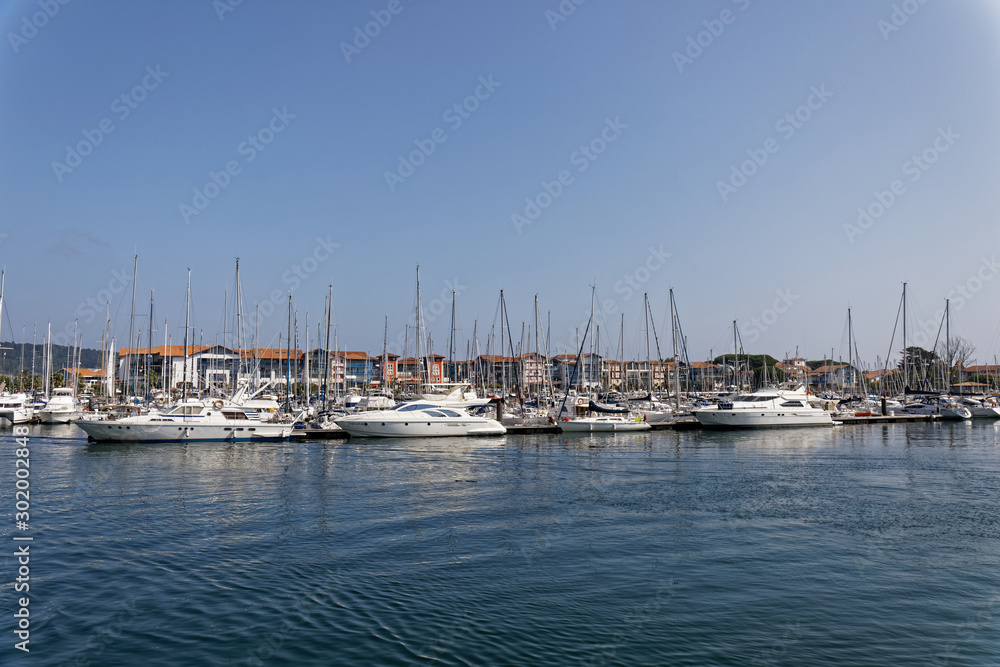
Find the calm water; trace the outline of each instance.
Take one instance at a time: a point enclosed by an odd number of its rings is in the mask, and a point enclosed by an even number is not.
[[[7,665],[646,665],[994,665],[1000,656],[1000,431],[993,423],[873,426],[758,432],[663,432],[617,436],[514,436],[496,439],[127,446],[87,445],[74,426],[31,429],[31,530],[14,532],[13,440],[8,426],[2,435],[2,596],[0,664]],[[13,534],[35,536],[31,548],[31,653],[14,650]]]

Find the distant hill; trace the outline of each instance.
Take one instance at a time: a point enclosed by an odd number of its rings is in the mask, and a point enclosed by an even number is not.
[[[1,342],[0,349],[0,375],[10,376],[18,373],[21,367],[22,359],[22,347],[21,343]],[[39,344],[34,345],[24,344],[23,369],[30,372],[32,361],[32,348],[34,347],[36,374],[41,374],[44,368],[44,360],[45,350],[43,345]],[[72,365],[72,349],[67,346],[52,345],[53,370],[56,371]],[[80,367],[85,368],[102,368],[101,351],[96,349],[80,349]]]

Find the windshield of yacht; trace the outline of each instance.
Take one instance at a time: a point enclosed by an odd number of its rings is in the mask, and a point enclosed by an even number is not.
[[[436,409],[437,406],[429,404],[418,404],[409,404],[403,405],[397,408],[397,411],[402,412],[431,409]]]
[[[201,414],[203,410],[203,406],[189,405],[178,405],[163,413],[163,414],[178,415],[194,415]]]

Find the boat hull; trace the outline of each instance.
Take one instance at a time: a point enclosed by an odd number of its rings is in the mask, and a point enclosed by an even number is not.
[[[54,424],[67,423],[81,419],[84,414],[80,411],[50,411],[42,410],[37,413],[38,421],[44,424]]]
[[[830,427],[834,425],[833,419],[829,413],[821,412],[817,414],[798,414],[792,413],[770,414],[753,411],[752,415],[749,411],[732,410],[696,410],[691,412],[704,428],[731,429],[775,428],[786,427]]]
[[[363,418],[348,418],[337,420],[336,424],[353,437],[407,438],[412,437],[450,437],[504,435],[507,429],[496,420],[479,418],[465,418],[458,420],[440,420],[430,419],[402,421],[386,420],[374,415],[367,416]]]
[[[155,443],[172,442],[177,443],[200,442],[246,442],[268,440],[281,441],[290,438],[292,427],[288,424],[278,424],[256,423],[224,425],[206,424],[181,424],[174,422],[159,424],[139,424],[129,423],[123,420],[82,420],[75,422],[92,440],[102,442]]]

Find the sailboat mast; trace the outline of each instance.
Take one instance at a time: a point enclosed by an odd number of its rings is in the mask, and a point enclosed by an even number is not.
[[[188,351],[188,339],[190,312],[190,298],[191,270],[188,268],[187,279],[185,325],[183,344],[182,373],[182,401],[187,395],[187,381],[188,375],[187,371]]]
[[[130,324],[128,346],[132,346],[134,326],[135,296],[137,277],[137,263],[138,257],[136,253],[134,257],[134,266],[132,284],[132,293],[130,319]],[[126,397],[129,391],[129,386],[131,382],[131,368],[132,358],[131,351],[129,348],[129,353],[127,357],[126,374],[123,380],[123,398]]]
[[[416,266],[416,285],[417,297],[415,318],[416,330],[416,358],[418,365],[418,383],[422,383],[424,377],[423,366],[424,362],[422,356],[422,341],[421,318],[422,310],[419,275],[419,265]]]
[[[451,329],[449,339],[449,355],[448,353],[449,365],[448,378],[449,382],[455,382],[454,363],[453,359],[454,349],[454,340],[456,329],[456,294],[454,290],[452,290],[452,302],[451,325]]]
[[[536,373],[539,369],[538,364],[540,354],[539,341],[539,328],[540,324],[538,314],[538,296],[536,292],[534,299],[534,319],[535,331],[534,340],[535,364],[534,364],[536,372],[533,372],[532,377],[537,380],[536,385],[536,393],[541,394],[541,378],[540,373]]]
[[[51,323],[48,323],[45,350],[45,382],[44,387],[46,400],[48,400],[50,396],[50,392],[52,372],[51,351]]]
[[[31,373],[30,390],[33,397],[35,388],[34,382],[35,380],[36,358],[37,325],[37,324],[36,322],[33,326],[33,344],[31,368]]]
[[[146,405],[149,406],[150,392],[151,351],[152,350],[153,314],[153,307],[154,291],[151,289],[150,298],[150,311],[149,316],[148,339],[145,374],[145,383]]]
[[[291,346],[292,324],[292,295],[289,293],[288,300],[287,329],[288,333],[286,340],[287,351],[286,358],[286,409],[290,411],[291,407],[290,400],[291,382]]]
[[[164,326],[164,340],[163,353],[161,356],[161,371],[162,375],[161,382],[161,388],[163,392],[164,400],[169,400],[166,389],[170,386],[168,376],[171,369],[170,361],[171,357],[169,353],[168,340],[168,321],[165,317]]]
[[[736,320],[733,320],[733,359],[737,360],[733,366],[733,378],[735,381],[736,387],[736,391],[739,392],[741,388],[740,379],[740,349],[739,345],[736,341]]]
[[[499,361],[501,369],[501,395],[502,399],[506,397],[507,391],[505,355],[504,336],[504,299],[503,288],[500,291],[500,338]]]
[[[388,347],[387,343],[388,321],[387,314],[385,317],[383,350],[382,373],[382,388],[384,392],[389,385],[388,362]]]
[[[951,370],[952,362],[950,354],[950,312],[949,307],[950,299],[946,299],[945,318],[946,316],[946,361],[945,367],[946,374],[945,391],[950,394],[951,388]]]
[[[673,336],[673,344],[674,370],[673,374],[674,382],[674,402],[676,411],[680,411],[680,381],[677,326],[678,321],[675,310],[674,294],[671,287],[669,291],[670,309],[670,313]]]
[[[24,371],[24,354],[26,331],[26,325],[22,325],[22,339],[20,352],[19,373],[18,391],[23,392],[24,386],[23,369]]]
[[[305,385],[305,399],[307,407],[309,403],[311,379],[310,376],[309,352],[309,336],[310,334],[308,326],[308,311],[306,311],[304,323],[305,339],[304,353],[305,353],[304,365]]]
[[[625,370],[624,343],[624,313],[622,313],[620,327],[620,345],[619,370],[621,374],[621,383],[620,388],[624,391],[628,391],[625,382],[626,377]],[[609,390],[611,383],[609,377]]]
[[[330,353],[330,333],[332,310],[333,306],[332,299],[332,283],[328,287],[325,341],[324,350],[325,354],[324,373],[323,401],[324,407],[329,397],[330,367],[331,362]],[[387,317],[386,319],[386,328],[387,326]]]
[[[855,386],[853,366],[852,332],[852,327],[851,310],[849,307],[848,312],[848,335],[849,358],[848,371],[851,376],[850,388],[851,390],[851,395],[853,398],[855,391]]]
[[[906,399],[906,393],[907,381],[910,376],[910,364],[906,352],[906,283],[903,283],[903,398]]]
[[[239,259],[237,256],[236,261],[236,323],[236,347],[238,355],[238,362],[234,382],[234,389],[239,387],[240,381],[244,376],[244,371],[245,359],[244,361],[245,337],[244,324],[242,314],[242,307],[243,303],[241,283],[239,269]]]
[[[650,376],[649,389],[651,395],[653,386],[652,376],[651,353],[649,335],[649,328],[650,322],[648,292],[644,294],[644,309],[645,331],[647,358],[647,365],[650,371]]]

